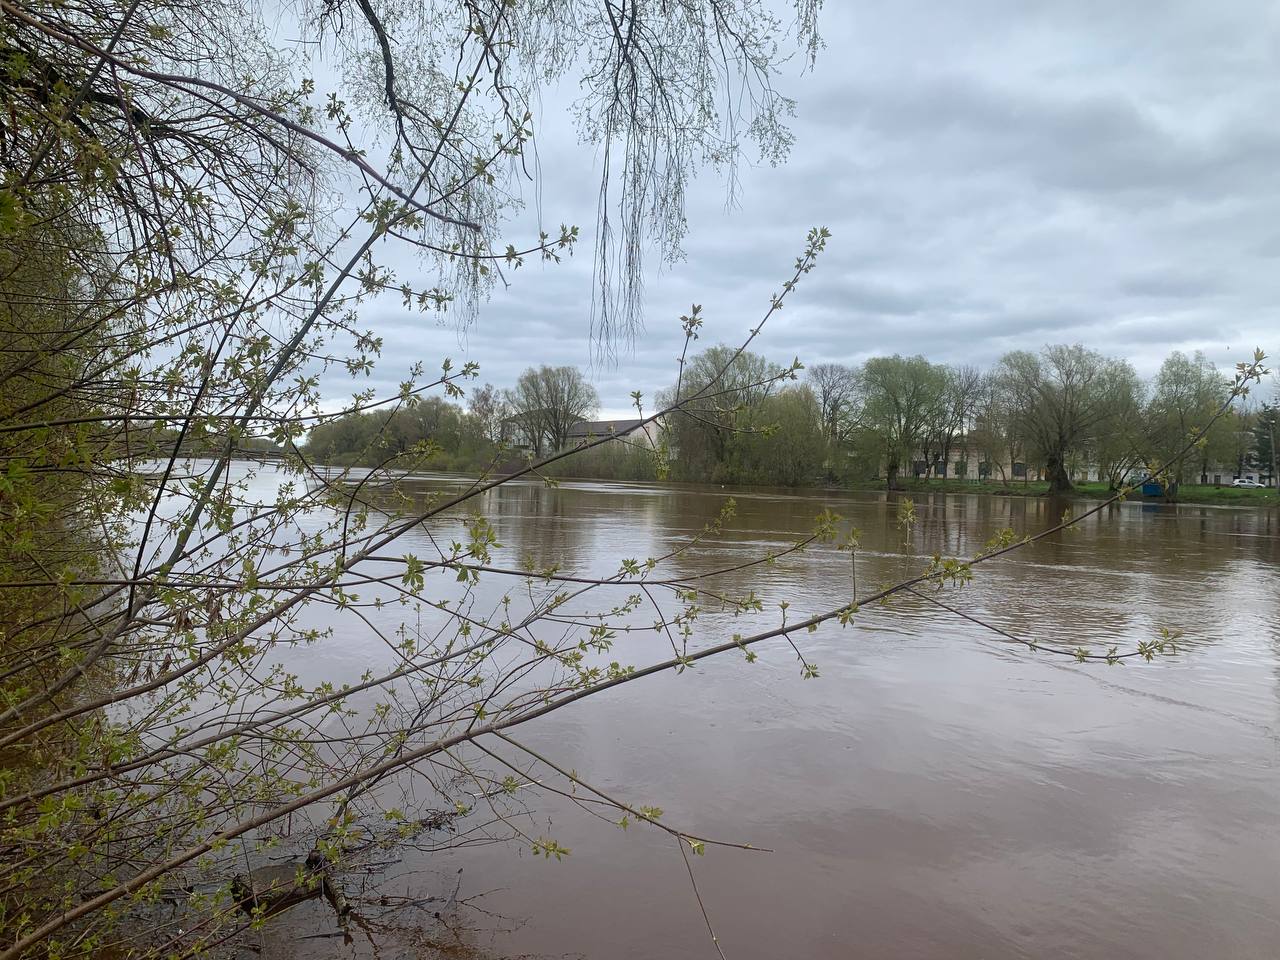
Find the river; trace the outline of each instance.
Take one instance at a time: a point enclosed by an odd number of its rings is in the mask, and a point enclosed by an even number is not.
[[[833,625],[803,636],[803,650],[821,675],[807,680],[786,642],[769,643],[752,664],[737,653],[629,684],[520,728],[519,737],[597,787],[634,803],[660,806],[673,827],[773,852],[713,847],[690,859],[707,916],[730,960],[774,958],[1274,957],[1280,954],[1280,519],[1275,511],[1125,503],[977,571],[973,582],[945,599],[1021,637],[1130,648],[1166,628],[1182,632],[1177,654],[1110,667],[1029,651],[916,597],[865,606],[848,628]],[[670,836],[639,824],[622,831],[552,795],[525,793],[529,823],[573,852],[558,863],[511,842],[406,857],[382,881],[393,891],[419,896],[459,891],[441,923],[379,943],[296,939],[333,921],[304,907],[267,933],[270,956],[480,957],[716,958],[682,854]],[[485,495],[483,508],[498,530],[498,563],[529,554],[576,574],[613,574],[620,559],[665,553],[698,532],[732,494],[739,510],[723,535],[680,558],[684,574],[779,549],[810,530],[819,510],[834,509],[862,531],[857,570],[862,591],[919,569],[931,554],[969,555],[1003,526],[1031,534],[1057,522],[1063,506],[1033,498],[917,496],[917,524],[907,532],[897,524],[898,502],[883,495],[565,482],[557,488],[517,481]],[[769,606],[786,599],[796,619],[847,599],[850,557],[824,547],[718,579],[729,592],[755,588]],[[308,672],[350,680],[383,648],[354,629],[308,652]],[[662,654],[652,637],[625,638],[613,655],[646,663]],[[742,626],[712,610],[696,626],[699,646]]]

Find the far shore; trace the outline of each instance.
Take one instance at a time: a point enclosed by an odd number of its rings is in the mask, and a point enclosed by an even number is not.
[[[1140,490],[1131,494],[1128,499],[1141,502],[1166,503],[1209,504],[1260,507],[1280,506],[1280,495],[1275,488],[1236,488],[1228,485],[1198,484],[1181,484],[1173,497],[1142,497]],[[894,489],[900,493],[944,493],[1031,497],[1047,496],[1048,481],[973,481],[950,479],[900,479]],[[1116,492],[1105,483],[1090,482],[1078,484],[1065,496],[1101,500],[1112,498]],[[864,481],[840,485],[845,489],[870,490],[885,490],[884,481]]]
[[[933,493],[1017,497],[1046,497],[1048,492],[1048,481],[971,481],[952,478],[923,480],[900,478],[890,492],[897,494],[928,494]],[[1280,507],[1280,493],[1274,488],[1251,489],[1209,484],[1181,484],[1174,497],[1143,497],[1139,489],[1127,497],[1130,502],[1203,504],[1248,507]],[[884,479],[875,480],[822,482],[785,488],[796,492],[813,491],[832,491],[887,492]],[[1075,485],[1073,490],[1064,495],[1069,498],[1104,500],[1111,498],[1116,492],[1105,483],[1083,482]],[[698,485],[698,481],[663,481],[651,479],[619,478],[565,474],[555,476],[554,480],[593,481],[652,484],[665,482],[677,487],[685,483]],[[760,485],[744,484],[727,484],[722,489],[764,489]],[[784,489],[770,486],[766,489]]]
[[[952,478],[919,479],[899,477],[891,492],[898,494],[927,494],[931,493],[981,495],[1015,497],[1045,497],[1048,491],[1048,482],[1040,480],[980,481]],[[1138,489],[1126,499],[1136,502],[1200,504],[1272,508],[1280,506],[1280,492],[1273,488],[1238,488],[1225,484],[1181,484],[1173,497],[1144,497]],[[887,492],[884,479],[847,481],[816,482],[787,488],[798,492],[832,490],[874,492]],[[697,485],[699,481],[667,481],[646,477],[609,477],[564,473],[552,475],[551,480],[660,484],[670,484],[675,487],[688,483]],[[1116,493],[1107,483],[1082,482],[1076,484],[1067,497],[1096,500],[1108,499]],[[406,478],[416,473],[441,473],[476,479],[481,475],[477,471],[443,464],[439,466],[424,464],[416,470],[406,471]],[[495,479],[518,472],[528,465],[522,461],[508,461],[487,474],[488,478]],[[237,451],[239,458],[262,461],[261,451]],[[744,484],[727,484],[723,489],[760,489],[762,485]],[[332,464],[337,469],[361,469],[354,465]],[[540,475],[534,474],[529,479],[538,479]]]

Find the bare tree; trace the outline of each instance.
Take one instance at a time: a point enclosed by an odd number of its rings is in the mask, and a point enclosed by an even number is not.
[[[525,370],[506,397],[514,418],[520,423],[533,447],[535,456],[541,456],[543,452],[556,452],[566,447],[570,430],[576,424],[593,416],[599,407],[598,393],[577,368],[569,366],[552,367],[545,365]]]
[[[952,451],[956,444],[964,439],[971,427],[979,399],[983,376],[976,366],[947,366],[943,368],[943,386],[937,396],[935,405],[929,416],[924,442],[926,451],[933,455],[925,459],[940,465],[940,475],[945,479]]]
[[[492,443],[499,443],[502,439],[503,424],[514,412],[504,392],[491,384],[487,383],[480,387],[473,387],[469,392],[467,400],[467,410],[476,421],[483,437]]]
[[[858,399],[859,377],[856,369],[838,363],[820,363],[807,368],[806,379],[810,382],[819,405],[821,420],[827,440],[834,442],[842,439],[848,427],[848,423]]]
[[[983,376],[977,401],[975,406],[973,426],[970,432],[970,440],[981,455],[987,467],[988,475],[993,479],[997,470],[1002,482],[1008,482],[1009,477],[1005,467],[1006,461],[1010,464],[1018,459],[1021,453],[1022,440],[1017,431],[1017,423],[1012,406],[1012,402],[998,376],[991,371]]]

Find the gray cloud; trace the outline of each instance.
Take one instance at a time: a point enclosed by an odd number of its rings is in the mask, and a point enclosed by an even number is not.
[[[990,364],[1005,350],[1073,340],[1127,358],[1148,375],[1171,349],[1200,349],[1226,367],[1259,345],[1280,352],[1280,140],[1274,113],[1280,98],[1280,25],[1274,5],[1262,2],[1161,4],[976,2],[955,4],[860,1],[828,7],[825,49],[814,72],[785,78],[786,92],[797,98],[796,147],[788,165],[743,169],[741,206],[726,213],[723,184],[705,174],[692,187],[684,260],[649,273],[643,335],[617,366],[592,369],[607,408],[621,410],[631,389],[650,391],[671,381],[679,345],[678,316],[698,301],[707,314],[703,343],[737,340],[759,320],[813,224],[826,224],[834,233],[825,258],[767,329],[759,350],[777,359],[854,361],[879,353],[922,353],[938,361]],[[442,353],[479,360],[483,379],[507,384],[529,363],[590,363],[591,244],[598,159],[559,117],[542,124],[540,209],[547,223],[576,222],[585,231],[581,250],[565,265],[524,267],[489,301],[467,334],[381,305],[367,316],[390,346],[379,375],[393,381],[410,358],[432,363]],[[535,206],[532,202],[514,231],[533,229]],[[563,102],[548,94],[547,110],[561,111]]]

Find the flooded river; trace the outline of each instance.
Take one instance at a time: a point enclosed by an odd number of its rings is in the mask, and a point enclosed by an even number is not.
[[[725,956],[737,960],[772,958],[1275,957],[1280,954],[1280,527],[1276,511],[1128,503],[976,571],[974,582],[946,598],[1011,633],[1073,647],[1082,642],[1131,648],[1166,628],[1182,632],[1177,655],[1109,667],[1030,651],[915,597],[864,607],[848,628],[833,625],[803,636],[803,650],[821,676],[806,680],[785,640],[763,645],[754,664],[737,653],[629,684],[520,728],[520,739],[607,793],[664,809],[663,821],[693,833],[770,849],[765,853],[713,847],[691,861],[701,899]],[[715,958],[717,954],[679,849],[672,837],[641,825],[622,830],[552,795],[528,793],[529,823],[573,852],[558,863],[511,842],[406,857],[386,879],[389,890],[420,896],[458,891],[451,922],[400,942],[297,941],[324,912],[300,913],[269,936],[271,956]],[[676,565],[685,574],[780,549],[809,531],[819,510],[833,509],[862,531],[857,573],[861,592],[919,570],[931,554],[968,555],[1004,526],[1031,534],[1057,522],[1063,508],[1038,499],[918,495],[914,529],[897,526],[898,501],[873,493],[755,491],[572,482],[555,489],[521,481],[491,492],[482,504],[502,543],[495,564],[530,554],[569,573],[611,575],[622,558],[664,554],[700,531],[732,494],[739,510],[722,537],[688,552]],[[849,556],[826,547],[717,579],[717,588],[790,603],[796,619],[847,600]],[[308,672],[352,680],[383,647],[355,630],[308,653]],[[642,664],[662,657],[652,635],[624,639],[612,656]],[[698,644],[726,638],[742,625],[711,610],[697,623]]]

